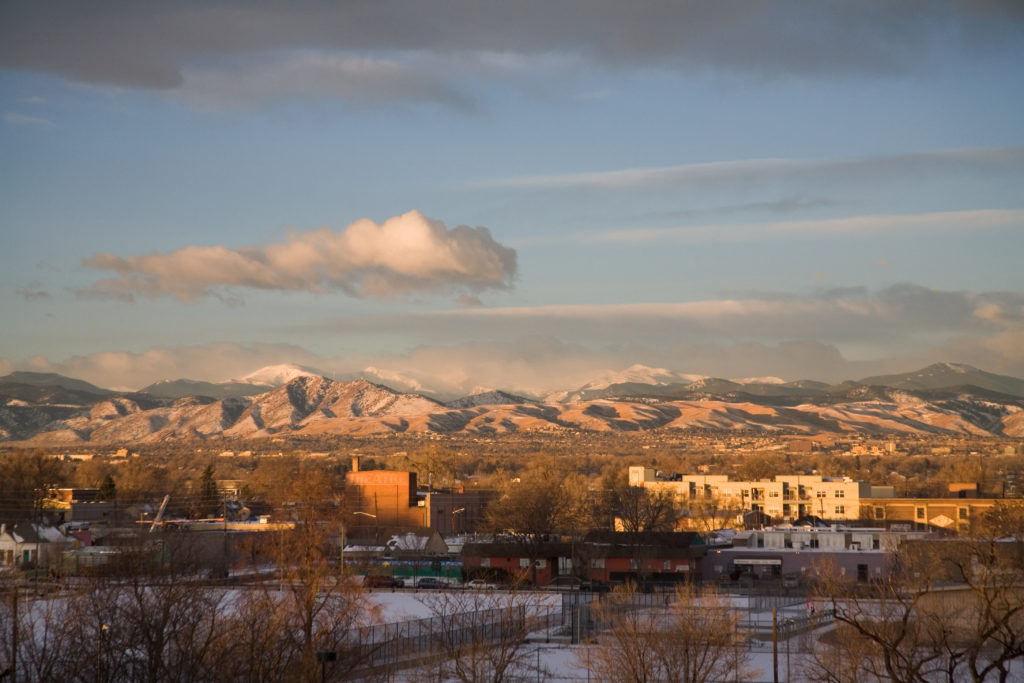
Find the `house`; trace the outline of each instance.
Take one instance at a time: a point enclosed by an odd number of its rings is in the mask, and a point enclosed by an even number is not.
[[[408,585],[413,585],[418,577],[427,576],[442,577],[446,581],[458,581],[461,577],[461,567],[457,559],[449,556],[447,545],[437,530],[420,527],[389,527],[369,528],[364,527],[348,529],[343,555],[345,565],[362,573],[387,575],[406,580]]]
[[[347,533],[345,552],[350,557],[370,557],[374,558],[420,556],[436,556],[448,554],[448,546],[436,530],[419,527],[381,527],[367,528],[350,528]]]
[[[72,540],[56,527],[42,525],[29,522],[21,522],[14,524],[0,524],[0,567],[29,569],[34,568],[47,568],[59,563],[63,551],[70,547]]]

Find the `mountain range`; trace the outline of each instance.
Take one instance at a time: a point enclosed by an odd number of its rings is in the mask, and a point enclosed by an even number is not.
[[[484,433],[531,431],[687,429],[808,433],[905,433],[1024,437],[1024,380],[990,373],[963,364],[939,363],[915,372],[866,378],[834,385],[809,380],[785,382],[776,378],[721,379],[637,365],[620,372],[607,373],[576,389],[545,397],[526,397],[495,390],[443,402],[419,393],[402,392],[364,379],[337,382],[309,368],[292,365],[269,366],[237,380],[219,383],[178,380],[159,382],[135,392],[117,392],[56,374],[17,372],[0,378],[0,440],[45,444],[144,442],[217,437],[257,438],[292,433],[366,435],[401,432]]]

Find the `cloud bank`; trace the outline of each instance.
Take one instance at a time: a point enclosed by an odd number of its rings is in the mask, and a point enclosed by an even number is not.
[[[216,97],[218,92],[202,86],[234,74],[238,79],[226,95],[235,101],[274,91],[284,96],[294,95],[298,83],[351,99],[435,98],[440,102],[460,101],[451,84],[486,61],[531,68],[537,74],[554,54],[565,62],[611,69],[707,69],[767,76],[889,74],[927,63],[937,45],[977,54],[1019,41],[1024,14],[1015,1],[964,2],[956,0],[823,0],[819,2],[739,0],[623,3],[603,0],[527,0],[511,3],[464,0],[379,0],[369,3],[290,3],[181,0],[170,5],[121,1],[91,3],[8,0],[0,11],[0,66],[53,73],[70,80],[163,90],[192,89]],[[427,57],[442,58],[450,65],[439,81],[415,88],[405,76]],[[242,71],[234,59],[260,55]],[[317,52],[317,59],[296,59],[296,54]]]
[[[340,291],[354,297],[392,298],[401,295],[447,292],[478,293],[488,289],[510,289],[516,276],[516,251],[497,243],[486,228],[461,225],[449,230],[441,221],[431,220],[415,210],[379,224],[364,218],[337,232],[327,228],[291,235],[286,242],[259,247],[191,246],[173,252],[124,257],[105,252],[83,260],[88,268],[115,271],[118,277],[97,281],[82,296],[133,300],[138,296],[155,297],[168,296],[190,302],[235,288],[297,292]]]
[[[550,336],[574,343],[623,345],[633,343],[662,346],[676,342],[713,343],[750,341],[772,343],[796,339],[854,346],[873,345],[880,356],[899,346],[918,347],[954,336],[985,336],[1005,332],[1024,332],[1024,292],[975,292],[942,290],[902,283],[877,290],[858,287],[822,290],[806,295],[779,293],[738,293],[730,298],[680,302],[493,307],[352,318],[320,328],[303,328],[303,333],[342,331],[367,334],[405,334],[411,337],[436,341],[451,338],[512,338],[524,335]]]
[[[905,283],[878,290],[855,288],[823,290],[807,295],[766,294],[677,303],[455,309],[425,313],[343,319],[332,323],[281,331],[285,334],[301,333],[311,344],[327,339],[330,347],[364,348],[359,338],[398,339],[401,352],[356,352],[334,357],[288,344],[218,344],[152,348],[142,352],[112,351],[54,361],[39,357],[21,361],[0,358],[0,368],[57,372],[108,387],[136,389],[158,380],[184,378],[218,382],[245,375],[263,366],[289,362],[319,369],[337,379],[351,379],[364,374],[400,389],[429,390],[447,398],[495,388],[536,395],[577,388],[608,371],[619,371],[637,363],[684,372],[722,377],[777,376],[788,380],[811,379],[834,382],[877,374],[910,371],[940,360],[967,363],[992,372],[1024,377],[1024,292],[973,292],[938,290]],[[453,344],[450,339],[474,340]]]

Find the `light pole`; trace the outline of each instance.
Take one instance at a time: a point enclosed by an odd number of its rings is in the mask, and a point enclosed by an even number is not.
[[[451,532],[453,536],[456,535],[455,522],[455,514],[465,513],[465,506],[457,509],[453,509],[451,513]]]
[[[340,555],[340,570],[341,574],[344,574],[345,570],[344,547],[345,549],[345,525],[344,516],[342,516],[341,523]],[[361,511],[355,511],[350,514],[356,515],[360,515],[376,519],[376,515]]]

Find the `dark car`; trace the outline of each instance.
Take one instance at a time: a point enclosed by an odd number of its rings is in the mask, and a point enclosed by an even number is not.
[[[391,576],[383,575],[366,575],[363,579],[363,586],[371,588],[395,588],[404,586],[404,582]]]
[[[606,593],[611,591],[611,587],[609,584],[602,581],[594,580],[586,580],[581,583],[580,590],[598,593]]]
[[[416,586],[417,588],[426,589],[439,589],[444,587],[444,584],[437,577],[423,577],[417,580]]]

